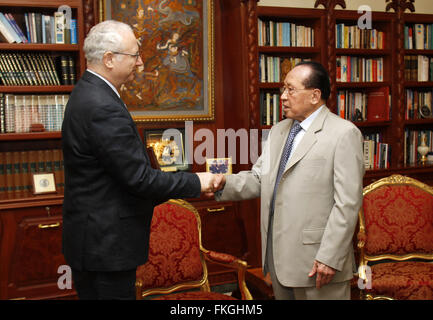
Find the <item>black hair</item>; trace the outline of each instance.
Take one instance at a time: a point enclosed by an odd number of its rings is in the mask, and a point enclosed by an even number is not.
[[[319,89],[321,92],[321,98],[326,101],[329,98],[331,89],[330,88],[330,82],[329,75],[327,71],[323,66],[323,65],[318,62],[314,61],[303,61],[295,65],[298,66],[304,65],[307,66],[312,70],[310,74],[305,80],[304,78],[303,84],[306,89]]]

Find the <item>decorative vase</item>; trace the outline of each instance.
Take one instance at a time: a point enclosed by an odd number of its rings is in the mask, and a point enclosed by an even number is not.
[[[426,145],[426,138],[425,134],[422,134],[421,139],[421,144],[417,147],[418,152],[421,156],[420,162],[423,164],[425,164],[427,160],[427,158],[426,156],[429,151],[429,146]]]

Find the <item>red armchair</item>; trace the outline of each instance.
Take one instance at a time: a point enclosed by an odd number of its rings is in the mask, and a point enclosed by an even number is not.
[[[366,299],[433,299],[433,188],[414,179],[399,175],[393,175],[386,178],[381,179],[364,188],[364,193],[363,205],[359,213],[359,221],[358,244],[360,263],[360,271],[359,276],[365,287],[361,292],[361,298]]]
[[[201,223],[198,211],[190,204],[183,200],[171,200],[156,207],[152,219],[148,263],[137,268],[136,287],[136,300],[153,298],[161,300],[221,300],[236,299],[230,296],[210,291],[206,260],[214,262],[236,270],[238,277],[238,286],[243,299],[252,300],[251,295],[245,283],[245,275],[247,263],[228,254],[219,253],[203,249],[201,242]]]

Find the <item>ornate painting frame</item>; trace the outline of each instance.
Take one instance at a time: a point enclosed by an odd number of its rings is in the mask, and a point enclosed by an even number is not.
[[[131,25],[140,44],[140,52],[144,65],[138,69],[134,80],[122,86],[120,92],[121,96],[133,118],[137,122],[162,121],[213,121],[215,116],[214,100],[214,0],[99,0],[100,16],[100,21],[111,19],[125,22]]]

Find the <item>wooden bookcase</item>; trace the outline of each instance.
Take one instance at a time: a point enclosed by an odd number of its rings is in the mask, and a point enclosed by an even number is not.
[[[329,71],[331,79],[331,95],[327,103],[330,110],[338,114],[338,93],[345,92],[359,92],[367,95],[385,87],[389,92],[389,99],[390,107],[389,118],[372,119],[359,121],[352,119],[365,136],[370,135],[380,136],[381,142],[388,144],[389,150],[389,165],[384,168],[367,169],[364,179],[364,185],[368,184],[382,177],[397,173],[414,177],[429,184],[433,184],[433,165],[416,162],[412,163],[405,161],[405,130],[431,130],[433,119],[405,120],[406,104],[406,89],[414,88],[432,91],[432,80],[424,82],[414,81],[404,81],[404,55],[423,55],[433,58],[433,49],[408,50],[403,47],[404,39],[403,29],[404,24],[424,23],[429,25],[433,20],[433,15],[405,14],[390,12],[372,12],[372,28],[384,33],[385,41],[384,48],[337,48],[337,41],[336,26],[340,24],[357,28],[358,19],[361,15],[357,11],[343,10],[335,10],[335,8],[311,9],[257,6],[256,0],[245,1],[245,9],[248,13],[248,19],[275,21],[288,21],[303,25],[313,26],[315,33],[315,43],[313,48],[282,47],[272,47],[259,45],[260,30],[249,30],[245,31],[248,36],[253,36],[257,39],[256,43],[250,43],[249,52],[257,54],[256,58],[258,62],[262,53],[277,56],[286,56],[297,55],[322,62]],[[381,59],[383,63],[383,79],[372,81],[337,81],[337,67],[341,67],[338,62],[340,56],[345,56],[351,59]],[[281,83],[261,83],[261,77],[260,63],[250,65],[248,72],[250,91],[255,91],[255,96],[248,97],[250,127],[259,129],[271,127],[262,124],[261,112],[257,105],[262,105],[263,91],[271,91],[277,93]]]
[[[59,184],[56,194],[33,195],[31,188],[16,188],[8,191],[10,181],[5,178],[6,174],[13,174],[14,186],[22,184],[24,179],[30,178],[22,169],[21,160],[13,160],[18,169],[9,172],[7,167],[5,154],[26,154],[38,150],[57,150],[61,152],[61,131],[45,131],[43,132],[13,132],[0,134],[0,150],[3,179],[7,184],[2,186],[0,197],[0,299],[17,299],[66,298],[75,296],[74,290],[60,290],[57,283],[59,277],[58,266],[65,264],[61,249],[61,238],[63,190]],[[11,13],[22,31],[26,33],[24,13],[32,12],[52,16],[62,4],[71,7],[72,16],[77,22],[77,44],[9,43],[0,43],[0,54],[43,54],[47,56],[58,57],[64,55],[72,56],[75,66],[75,74],[78,79],[85,70],[84,54],[82,49],[84,34],[83,0],[49,0],[35,1],[16,0],[14,1],[0,1],[0,13]],[[25,95],[68,95],[72,90],[74,85],[0,85],[0,94]]]
[[[312,10],[298,9],[291,12],[289,17],[286,11],[275,7],[258,7],[257,13],[258,20],[262,22],[263,27],[258,27],[258,47],[260,75],[259,83],[260,109],[258,122],[260,129],[264,129],[269,128],[281,118],[281,113],[279,100],[280,92],[285,75],[297,61],[306,59],[318,61],[323,61],[323,49],[324,42],[321,36],[323,28],[323,10]],[[290,28],[284,29],[289,31],[283,32],[281,26],[277,35],[276,29],[279,24],[290,24]],[[272,61],[268,65],[265,58],[276,59],[280,59],[276,62]],[[281,40],[283,34],[290,34],[290,39],[288,36],[283,43]],[[308,31],[304,31],[306,27],[312,30],[311,35],[307,35]],[[267,94],[270,94],[272,98],[265,99]],[[274,37],[276,41],[269,39],[270,37]],[[273,104],[276,97],[277,102]],[[278,36],[280,40],[276,42]],[[277,72],[276,76],[272,75]],[[278,71],[274,73],[274,69]],[[268,76],[272,76],[270,80]]]
[[[63,193],[60,188],[59,193],[35,196],[28,192],[3,194],[0,200],[0,276],[0,299],[36,299],[73,298],[75,294],[74,290],[59,290],[57,286],[58,277],[57,268],[64,263],[61,251],[61,238]],[[232,254],[247,260],[249,265],[257,267],[260,263],[260,241],[257,235],[259,221],[256,201],[218,203],[207,199],[187,199],[197,208],[202,219],[203,244],[207,249],[220,251]],[[239,2],[231,0],[217,0],[215,10],[215,121],[194,122],[194,132],[201,129],[211,130],[215,135],[218,128],[245,128],[243,112],[233,113],[230,106],[244,106],[243,99],[246,90],[242,89],[233,97],[230,83],[225,80],[229,73],[225,72],[232,62],[235,69],[241,66],[237,58],[231,55],[231,48],[236,48],[242,37]],[[71,6],[79,28],[79,45],[25,44],[0,44],[0,53],[12,51],[35,52],[41,51],[54,55],[60,55],[65,52],[76,56],[77,80],[86,68],[82,48],[84,36],[98,20],[99,6],[100,0],[48,0],[35,2],[31,0],[0,1],[0,11],[12,12],[14,16],[22,17],[23,13],[36,11],[46,14],[54,12],[61,3]],[[61,133],[57,131],[36,133],[9,133],[0,135],[0,152],[61,148]],[[44,86],[20,87],[0,86],[0,93],[25,94],[71,93],[73,86]],[[211,285],[227,285],[231,288],[236,280],[236,273],[211,264],[209,268]],[[150,129],[173,128],[184,128],[184,122],[151,122],[136,124],[140,133]],[[205,164],[193,163],[192,172],[205,171]],[[231,81],[243,75],[239,72],[230,76]],[[234,164],[234,172],[238,171],[242,165]],[[226,104],[226,98],[230,98],[230,103]],[[199,142],[193,142],[196,147]]]
[[[82,1],[78,0],[60,0],[38,1],[39,2],[19,0],[14,2],[8,1],[0,1],[0,12],[7,13],[11,13],[18,25],[27,37],[26,30],[26,24],[24,14],[32,12],[45,15],[52,16],[62,4],[71,7],[72,18],[77,20],[77,44],[26,43],[0,43],[0,54],[15,54],[19,55],[36,54],[42,54],[46,56],[53,57],[53,61],[58,61],[60,56],[66,55],[72,57],[74,64],[74,69],[75,78],[77,78],[85,71],[85,65],[84,54],[81,49],[83,44],[84,36],[83,8]],[[5,133],[0,133],[0,152],[10,152],[34,150],[47,149],[60,149],[61,145],[61,136],[59,128],[61,124],[60,122],[56,129],[46,127],[44,132],[32,132],[28,129],[20,130],[12,128]],[[73,90],[73,85],[6,85],[3,83],[0,87],[0,94],[5,96],[10,94],[14,96],[24,97],[32,97],[36,98],[39,96],[44,99],[53,95],[60,97],[64,95],[67,96]],[[25,192],[19,192],[14,195],[10,193],[5,195],[1,195],[1,197],[14,198],[27,197],[32,195]],[[55,65],[59,79],[61,78],[60,65]],[[5,165],[4,160],[2,156],[1,162]]]
[[[409,35],[406,31],[403,51],[405,64],[404,69],[403,87],[404,91],[403,109],[404,113],[404,151],[403,164],[410,166],[416,165],[419,160],[419,155],[416,151],[416,147],[421,143],[421,132],[428,133],[427,144],[432,146],[433,125],[432,106],[431,96],[433,93],[433,74],[431,73],[433,69],[433,45],[431,29],[433,26],[433,16],[424,14],[404,14],[404,28],[411,27],[413,32],[412,36],[414,40],[412,46],[409,46],[407,39]],[[415,27],[416,25],[429,26],[430,30],[421,30],[420,35],[421,42],[416,47],[416,38],[417,36]],[[426,118],[421,115],[419,109],[424,105],[428,105],[431,114]],[[427,58],[427,66],[421,66],[417,61],[419,56]],[[426,72],[427,78],[419,78],[418,71],[425,68]],[[407,63],[406,57],[415,57],[415,65],[411,64],[410,59]],[[429,99],[425,101],[423,98]]]
[[[341,116],[353,122],[360,128],[366,140],[374,139],[376,143],[384,143],[390,157],[392,148],[390,141],[392,134],[392,103],[395,99],[393,84],[393,72],[394,58],[392,53],[395,52],[395,42],[389,40],[395,32],[393,15],[389,13],[372,12],[372,29],[359,29],[358,24],[359,13],[355,11],[335,10],[335,25],[343,25],[351,31],[341,35],[341,40],[337,38],[335,48],[336,58],[335,62],[336,70],[335,76],[330,80],[335,84],[336,92],[332,92],[331,102],[329,106],[331,110],[338,114],[343,112]],[[337,106],[342,105],[341,96],[345,97],[346,103],[349,98],[352,93],[352,100],[355,94],[362,95],[364,100],[361,104],[363,108],[361,119],[357,119],[356,114],[346,112],[351,107],[347,104],[344,109]],[[387,103],[380,112],[380,118],[374,111],[373,105],[368,103],[370,96],[384,94]],[[392,157],[380,164],[374,164],[373,158],[369,157],[371,161],[365,160],[371,165],[366,164],[366,168],[385,169],[393,165]],[[345,66],[348,80],[337,79],[338,69],[342,75]],[[339,42],[346,42],[345,48],[340,48]],[[343,67],[343,58],[348,61]],[[360,106],[358,101],[355,105],[355,109]],[[348,46],[349,41],[353,44]],[[359,37],[357,40],[353,39]]]

